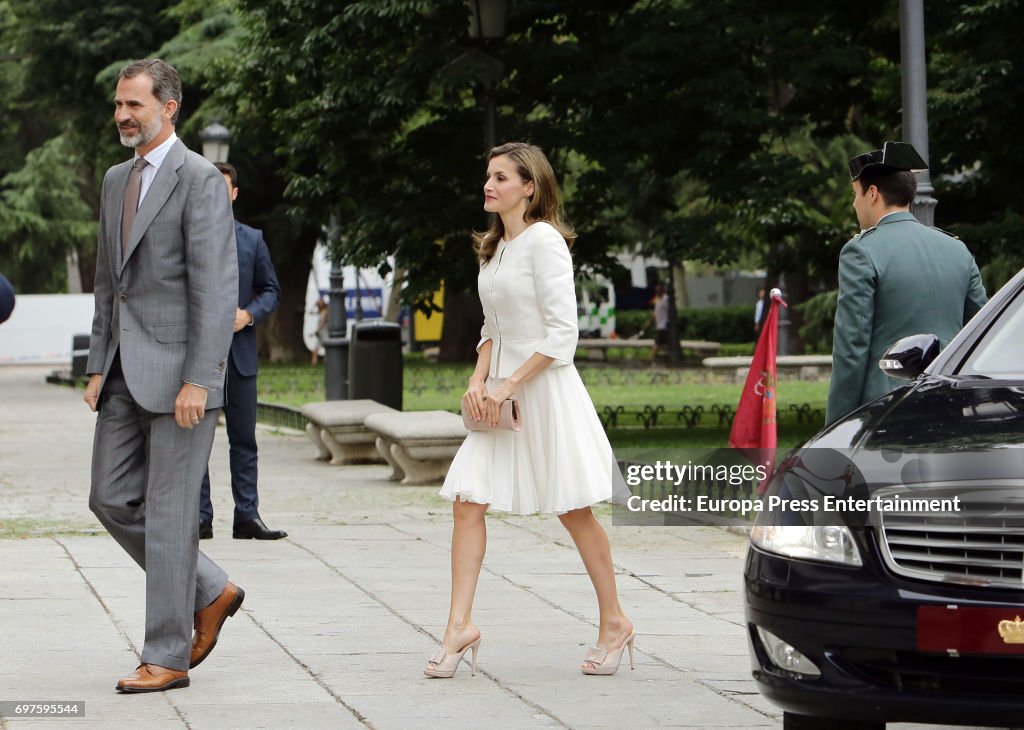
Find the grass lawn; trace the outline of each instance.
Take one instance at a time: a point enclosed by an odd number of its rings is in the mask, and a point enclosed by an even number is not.
[[[717,447],[726,445],[729,426],[711,411],[712,407],[736,409],[742,386],[699,369],[677,369],[636,367],[592,366],[581,363],[577,366],[599,413],[606,417],[605,408],[621,409],[615,425],[608,429],[610,441],[617,448],[686,447]],[[455,412],[473,366],[428,363],[412,356],[405,361],[403,404],[404,410],[447,410]],[[777,389],[779,420],[779,447],[793,446],[814,434],[822,425],[828,382],[787,381],[780,381]],[[305,403],[324,399],[324,368],[303,365],[263,365],[258,379],[259,399],[264,402],[297,407]],[[688,429],[678,417],[687,407],[691,413],[699,408],[704,410],[698,423]],[[650,421],[652,411],[659,411],[655,428],[644,428],[644,419]],[[799,418],[794,408],[801,408],[803,419]]]

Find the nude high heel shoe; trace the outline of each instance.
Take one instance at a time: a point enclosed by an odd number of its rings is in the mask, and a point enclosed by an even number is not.
[[[472,655],[471,670],[471,675],[475,675],[478,649],[481,643],[481,637],[466,645],[458,653],[452,653],[442,644],[434,656],[429,662],[423,674],[435,678],[452,678],[467,650],[471,650]]]
[[[600,646],[590,648],[585,656],[584,663],[589,663],[590,667],[582,667],[581,671],[585,674],[592,675],[612,675],[616,673],[622,658],[623,653],[628,647],[630,666],[631,670],[635,668],[633,655],[635,632],[634,630],[617,649],[610,651]]]

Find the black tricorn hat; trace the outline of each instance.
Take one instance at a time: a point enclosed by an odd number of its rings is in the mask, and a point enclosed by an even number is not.
[[[910,143],[900,142],[886,142],[882,150],[877,150],[856,156],[849,161],[849,166],[851,181],[855,181],[860,177],[864,170],[870,167],[882,167],[888,172],[912,171],[917,172],[928,169],[927,165]]]

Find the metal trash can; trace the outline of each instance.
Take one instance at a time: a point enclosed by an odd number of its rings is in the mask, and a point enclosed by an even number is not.
[[[402,410],[403,390],[403,368],[401,328],[399,324],[385,321],[366,321],[355,323],[350,336],[348,370],[350,399],[371,399],[398,410]]]
[[[76,378],[85,376],[87,367],[90,343],[90,335],[86,334],[77,334],[73,336],[71,368],[71,374],[72,378]]]

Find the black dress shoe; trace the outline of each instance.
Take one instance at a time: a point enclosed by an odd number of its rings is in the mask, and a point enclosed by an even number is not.
[[[213,535],[212,522],[203,520],[205,521],[201,521],[199,531],[199,539],[212,539]]]
[[[255,519],[234,524],[233,529],[233,539],[242,539],[275,540],[283,538],[287,536],[286,532],[282,530],[271,530],[264,524],[261,518],[255,518]]]

